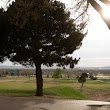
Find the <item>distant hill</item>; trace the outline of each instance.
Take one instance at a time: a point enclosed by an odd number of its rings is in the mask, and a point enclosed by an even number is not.
[[[107,67],[76,67],[73,69],[80,70],[110,70],[110,66],[105,66]],[[24,66],[6,66],[0,65],[0,69],[36,69],[34,67],[30,67],[28,68]],[[54,67],[48,68],[50,67],[44,67],[43,65],[42,69],[55,69],[59,67]],[[69,69],[68,67],[67,69]]]
[[[107,67],[78,67],[75,69],[86,70],[110,70],[110,66],[105,66]]]
[[[101,69],[109,69],[110,71],[110,66],[105,66],[107,67],[101,67]]]
[[[104,66],[106,67],[102,67],[105,68],[110,68],[110,66]]]
[[[0,69],[26,69],[26,67],[22,66],[0,66]]]

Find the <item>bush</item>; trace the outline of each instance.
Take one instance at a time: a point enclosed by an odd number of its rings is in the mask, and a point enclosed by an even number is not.
[[[61,73],[61,69],[58,68],[53,72],[52,77],[53,78],[61,78],[62,77]]]

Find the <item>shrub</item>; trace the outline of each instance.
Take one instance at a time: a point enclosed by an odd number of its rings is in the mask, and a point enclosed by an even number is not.
[[[61,73],[61,69],[59,68],[58,68],[53,72],[52,77],[53,78],[61,78],[62,77]]]

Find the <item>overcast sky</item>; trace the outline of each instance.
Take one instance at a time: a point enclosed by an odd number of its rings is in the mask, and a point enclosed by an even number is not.
[[[86,37],[84,39],[82,43],[82,47],[78,50],[77,50],[71,55],[74,57],[80,58],[78,57],[82,58],[81,59],[76,67],[78,66],[79,67],[97,67],[110,66],[110,31],[106,25],[100,17],[98,13],[94,10],[92,9],[90,16],[90,22],[88,28],[88,33]],[[61,0],[64,2],[68,4],[71,4],[71,0]],[[8,61],[3,64],[4,65],[12,65],[12,63]]]
[[[90,21],[88,27],[88,33],[86,37],[84,39],[82,43],[82,47],[78,50],[75,51],[72,56],[75,57],[79,58],[80,57],[81,59],[78,64],[77,66],[80,67],[97,67],[110,66],[110,47],[109,49],[110,45],[110,31],[106,25],[103,21],[98,13],[92,8],[91,7],[90,16]],[[63,0],[61,1],[68,3],[66,4],[71,4],[71,1],[73,0]],[[110,11],[109,12],[110,14]]]

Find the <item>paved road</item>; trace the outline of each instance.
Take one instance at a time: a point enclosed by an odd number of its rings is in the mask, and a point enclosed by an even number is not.
[[[32,97],[4,97],[0,96],[0,110],[105,110],[110,110],[110,108],[101,107],[103,106],[101,105],[107,106],[109,105],[110,107],[110,102],[92,101],[88,100],[61,100],[51,98],[47,98],[43,97],[44,98],[39,97],[35,98],[37,97],[30,98]],[[90,109],[90,107],[91,105],[92,109]],[[98,106],[98,108],[96,109],[96,106]]]

